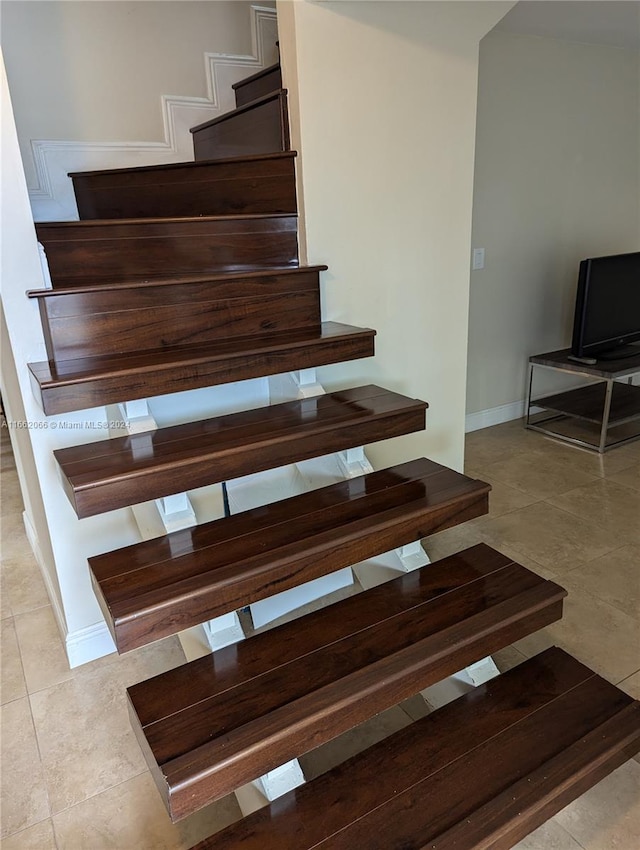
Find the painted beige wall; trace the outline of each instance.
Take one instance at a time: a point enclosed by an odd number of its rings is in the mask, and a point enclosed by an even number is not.
[[[322,381],[329,388],[371,382],[429,401],[427,433],[385,442],[367,451],[378,466],[425,454],[458,469],[463,463],[469,265],[478,42],[510,7],[512,3],[277,2],[285,83],[294,95],[291,110],[294,146],[300,151],[299,175],[304,203],[308,260],[330,264],[323,293],[325,317],[378,329],[376,358],[322,369]]]
[[[496,32],[487,36],[481,44],[473,228],[473,245],[486,248],[486,268],[471,273],[467,412],[472,413],[523,400],[529,355],[570,345],[578,264],[583,257],[640,250],[639,105],[640,64],[637,51]]]
[[[48,139],[110,142],[163,140],[161,97],[167,95],[207,96],[203,57],[206,52],[252,54],[249,20],[251,3],[240,0],[155,1],[99,0],[84,3],[73,0],[48,0],[32,2],[2,0],[0,15],[2,44],[29,187],[36,184],[29,144],[31,139]],[[272,1],[260,5],[273,6]]]

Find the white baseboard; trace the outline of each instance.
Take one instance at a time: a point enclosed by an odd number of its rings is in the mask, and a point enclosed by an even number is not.
[[[46,568],[35,530],[25,510],[22,515],[27,538],[39,567],[58,627],[65,643],[69,664],[71,669],[113,652],[117,649],[105,621],[73,632],[68,632],[65,617],[56,591]]]
[[[55,618],[62,636],[65,636],[67,631],[66,622],[62,607],[56,590],[50,578],[40,546],[36,532],[26,511],[23,511],[22,516],[26,536],[36,561],[40,570],[47,594],[51,603]]]
[[[116,651],[115,644],[106,623],[102,622],[67,634],[65,644],[70,667],[74,668]]]
[[[511,403],[502,405],[492,408],[467,414],[465,418],[465,432],[468,433],[488,427],[521,418],[525,415],[525,401],[521,400]]]

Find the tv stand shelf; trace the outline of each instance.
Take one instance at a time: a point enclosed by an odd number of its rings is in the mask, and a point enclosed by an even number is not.
[[[640,374],[640,348],[637,356],[618,360],[600,361],[594,365],[581,364],[569,359],[570,350],[567,349],[529,357],[529,384],[526,407],[526,427],[564,441],[603,453],[615,447],[640,438],[640,387],[633,382],[633,376]],[[592,381],[585,385],[560,392],[534,397],[534,373],[538,367],[571,374]]]

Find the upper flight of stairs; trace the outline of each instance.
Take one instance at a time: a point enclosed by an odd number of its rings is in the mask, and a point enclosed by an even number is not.
[[[120,653],[243,606],[486,513],[489,486],[424,459],[361,476],[281,501],[91,558],[89,562],[96,594]]]
[[[46,249],[53,288],[28,293],[39,303],[49,360],[30,364],[32,384],[45,412],[49,415],[372,356],[374,352],[374,331],[321,320],[319,274],[326,266],[298,266],[294,152],[260,156],[72,174],[82,221],[37,224],[38,237]]]
[[[229,157],[289,151],[290,146],[287,101],[287,92],[283,89],[280,65],[276,63],[233,85],[237,109],[192,128],[195,161]]]
[[[234,85],[237,109],[193,129],[195,162],[72,174],[81,221],[37,224],[37,234],[47,253],[53,289],[28,292],[39,305],[48,361],[30,364],[33,390],[50,415],[372,356],[375,330],[321,321],[319,275],[327,266],[299,266],[294,152],[289,150],[288,117],[279,64]],[[138,684],[128,690],[132,725],[171,816],[175,821],[562,616],[564,590],[482,544]],[[498,677],[199,845],[197,850],[408,850],[505,850],[640,748],[640,705],[555,648]],[[422,458],[89,558],[93,587],[119,651],[127,651],[357,563],[366,570],[368,559],[488,512],[488,485]],[[55,451],[66,495],[81,518],[424,429],[427,403],[378,387],[364,386]]]

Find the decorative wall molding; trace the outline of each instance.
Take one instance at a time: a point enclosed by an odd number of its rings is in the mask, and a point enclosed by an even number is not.
[[[79,219],[68,172],[165,163],[193,159],[193,146],[189,128],[230,110],[235,106],[231,84],[273,62],[277,32],[276,11],[272,8],[255,5],[251,7],[252,55],[244,55],[209,53],[204,54],[207,97],[161,95],[164,140],[149,142],[95,142],[47,140],[31,140],[37,183],[28,190],[35,221]]]
[[[521,418],[525,415],[525,399],[473,413],[467,414],[465,418],[465,432],[468,433],[488,427]]]

